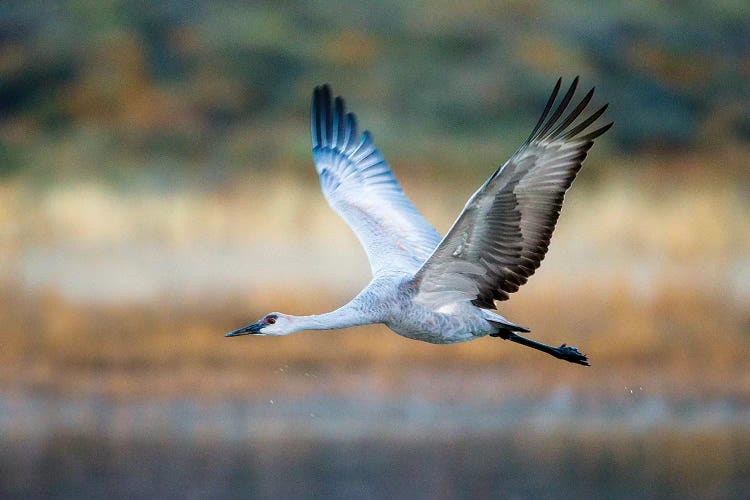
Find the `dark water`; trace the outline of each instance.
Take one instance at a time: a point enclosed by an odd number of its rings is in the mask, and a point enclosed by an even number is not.
[[[186,399],[118,399],[9,394],[0,397],[0,498],[367,498],[746,498],[750,487],[750,407],[742,400],[668,400],[635,394],[619,400],[605,401],[562,390],[545,397],[506,397],[495,401],[472,398],[462,401],[420,399],[413,395],[400,399],[318,397],[205,401]]]
[[[711,432],[662,429],[643,432],[592,433],[560,430],[540,432],[525,426],[514,426],[506,432],[473,435],[420,433],[410,437],[389,435],[339,439],[289,436],[233,440],[206,438],[186,439],[168,435],[131,436],[127,438],[101,437],[67,432],[29,440],[5,439],[0,458],[0,497],[71,498],[96,497],[121,498],[430,498],[573,498],[744,497],[750,489],[750,433],[745,430],[718,429]]]
[[[741,401],[672,401],[634,395],[619,403],[595,404],[564,390],[545,398],[505,398],[501,401],[429,401],[412,397],[401,400],[319,398],[230,401],[169,400],[122,400],[106,398],[10,395],[0,396],[0,498],[491,498],[746,498],[750,487],[750,408]]]

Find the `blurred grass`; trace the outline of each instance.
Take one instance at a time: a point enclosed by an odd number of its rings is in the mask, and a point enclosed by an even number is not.
[[[486,339],[455,346],[434,346],[402,339],[380,325],[337,332],[307,332],[284,338],[223,339],[221,333],[248,323],[272,310],[306,315],[332,309],[345,301],[368,280],[365,258],[348,229],[326,205],[316,186],[283,174],[264,177],[263,203],[257,203],[256,176],[223,191],[121,192],[99,184],[73,184],[39,190],[20,183],[6,183],[0,191],[0,202],[10,231],[0,248],[6,257],[0,316],[4,347],[0,355],[0,383],[7,389],[47,393],[96,394],[127,398],[140,396],[226,398],[284,390],[301,395],[321,388],[303,372],[328,372],[337,382],[323,390],[345,395],[359,390],[350,372],[365,373],[385,395],[396,396],[409,385],[407,368],[512,374],[513,383],[496,386],[490,398],[550,393],[550,378],[579,392],[615,397],[627,386],[647,384],[649,392],[672,398],[750,398],[750,372],[746,353],[750,347],[750,297],[746,282],[750,236],[750,205],[743,195],[742,155],[725,152],[720,156],[643,157],[610,161],[605,172],[594,170],[572,189],[546,262],[532,281],[500,308],[504,315],[533,329],[535,338],[548,343],[565,342],[578,345],[592,358],[593,369],[576,369],[502,341]],[[224,290],[222,278],[210,279],[215,262],[196,260],[196,265],[206,267],[204,282],[180,281],[179,274],[193,271],[174,267],[152,294],[128,299],[115,296],[74,298],[65,292],[65,280],[92,281],[106,292],[110,278],[95,261],[74,266],[81,274],[59,280],[29,279],[26,253],[36,248],[67,249],[66,259],[78,254],[103,256],[144,243],[155,245],[167,263],[175,249],[235,247],[249,252],[245,268],[234,270],[240,279]],[[434,186],[424,178],[404,177],[408,193],[443,231],[473,188],[471,178]],[[337,261],[320,260],[335,249]],[[627,167],[627,162],[640,162],[638,173]],[[296,376],[279,379],[279,368]],[[715,168],[723,168],[723,177],[712,177]]]
[[[244,300],[222,300],[215,303],[166,301],[148,305],[84,305],[71,303],[53,294],[32,295],[5,289],[2,296],[3,351],[0,355],[0,382],[5,389],[58,394],[89,394],[113,397],[160,397],[237,398],[282,390],[304,395],[305,387],[289,388],[289,378],[277,378],[279,367],[294,372],[372,373],[388,386],[388,374],[403,373],[404,367],[432,370],[505,371],[524,375],[514,380],[514,394],[548,394],[551,378],[578,391],[610,398],[623,392],[618,382],[647,386],[649,393],[671,398],[710,399],[732,398],[750,402],[750,377],[747,358],[750,341],[745,330],[750,321],[747,310],[724,303],[722,299],[676,288],[659,289],[651,303],[645,303],[616,288],[612,290],[586,290],[517,299],[505,312],[513,318],[524,318],[539,332],[533,337],[548,342],[573,341],[587,352],[595,367],[576,370],[513,345],[490,338],[450,347],[426,345],[397,337],[383,327],[358,328],[342,332],[311,332],[285,338],[223,339],[220,334],[264,313],[262,300],[249,309]],[[319,291],[296,291],[309,309],[326,309],[336,303],[322,298]],[[383,392],[394,397],[404,389],[397,376]],[[356,384],[323,389],[341,395],[358,390]],[[282,309],[294,309],[294,304],[275,303]]]

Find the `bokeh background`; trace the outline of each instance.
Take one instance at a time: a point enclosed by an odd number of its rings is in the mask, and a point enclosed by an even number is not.
[[[467,498],[506,497],[740,497],[750,486],[750,6],[741,0],[624,3],[443,1],[403,3],[144,1],[91,0],[38,2],[5,0],[0,5],[0,496]],[[527,138],[558,75],[568,82],[579,74],[616,126],[598,141],[570,193],[547,258],[538,273],[500,309],[506,317],[531,328],[541,342],[575,344],[588,354],[594,366],[585,369],[494,338],[446,347],[402,339],[381,326],[271,338],[224,339],[221,335],[273,310],[306,315],[340,306],[369,281],[369,266],[354,236],[322,199],[310,156],[309,101],[313,86],[328,81],[369,129],[414,203],[444,233],[475,188]]]

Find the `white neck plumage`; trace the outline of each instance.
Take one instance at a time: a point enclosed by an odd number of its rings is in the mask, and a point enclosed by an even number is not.
[[[302,316],[290,316],[293,324],[301,330],[324,330],[344,328],[370,323],[369,319],[364,317],[361,313],[358,308],[353,307],[351,302],[331,312],[316,315]]]

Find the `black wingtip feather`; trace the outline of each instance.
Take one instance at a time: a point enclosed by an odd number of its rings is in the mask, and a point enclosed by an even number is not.
[[[581,140],[588,141],[592,141],[603,134],[611,128],[614,124],[614,121],[607,124],[580,138]]]
[[[339,96],[336,96],[334,103],[334,110],[332,124],[333,137],[331,142],[334,147],[338,148],[342,146],[342,140],[345,134],[346,119],[345,116],[345,104],[343,99]]]
[[[558,93],[561,87],[562,81],[562,76],[557,81],[553,90],[546,104],[543,112],[540,118],[531,133],[527,142],[529,142],[535,137],[537,133],[544,123],[546,118],[554,103],[556,99]]]
[[[592,98],[596,88],[592,88],[584,97],[575,108],[575,109],[568,114],[568,115],[558,127],[554,131],[550,133],[550,138],[554,139],[568,127],[579,116],[588,104]]]
[[[570,130],[566,130],[583,113],[590,102],[595,92],[595,88],[591,89],[571,111],[560,122],[560,117],[564,114],[574,96],[580,78],[576,76],[560,102],[555,108],[554,112],[550,113],[555,102],[561,86],[562,78],[558,80],[540,118],[529,137],[527,144],[543,138],[555,140],[567,140],[575,138],[584,141],[598,137],[609,129],[609,126],[602,127],[582,137],[575,137],[582,132],[604,113],[608,105],[606,104]]]
[[[331,88],[326,84],[323,88],[321,103],[322,106],[321,123],[323,130],[323,143],[326,145],[330,145],[332,140],[331,92]]]
[[[579,78],[575,77],[568,90],[552,115],[542,129],[538,132],[537,136],[538,138],[545,137],[548,131],[552,128],[563,113],[572,99],[573,95],[574,95],[578,85]]]
[[[317,147],[324,146],[329,144],[333,136],[332,127],[331,92],[331,88],[327,83],[314,88],[311,113],[311,132],[313,147]]]
[[[567,140],[573,138],[578,134],[583,131],[594,122],[605,112],[608,107],[608,104],[604,104],[603,106],[593,113],[590,116],[559,138],[563,140]]]
[[[311,106],[311,133],[313,148],[317,148],[321,142],[320,130],[318,125],[319,115],[320,99],[321,87],[316,86],[313,92],[313,96]]]
[[[350,154],[352,149],[361,141],[358,134],[356,114],[346,112],[346,104],[344,99],[339,96],[333,98],[330,85],[324,84],[315,87],[313,92],[311,108],[311,136],[313,149],[320,148],[332,148]]]

